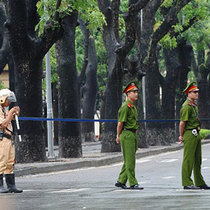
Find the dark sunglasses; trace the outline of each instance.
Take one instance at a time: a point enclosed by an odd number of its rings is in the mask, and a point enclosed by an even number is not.
[[[132,90],[128,92],[138,93],[138,90]]]
[[[197,94],[200,92],[198,91],[191,91],[192,93]]]

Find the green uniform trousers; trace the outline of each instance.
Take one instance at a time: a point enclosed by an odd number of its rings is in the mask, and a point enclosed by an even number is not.
[[[137,144],[137,134],[130,131],[124,130],[120,135],[120,143],[121,143],[124,160],[124,162],[119,176],[118,181],[123,184],[125,184],[127,181],[128,179],[130,186],[132,186],[138,183],[135,177],[135,173],[136,155],[136,151],[138,147]]]
[[[183,186],[187,186],[194,185],[192,180],[191,178],[192,170],[193,170],[195,186],[201,186],[205,184],[205,182],[201,174],[202,155],[201,148],[201,138],[199,134],[196,136],[193,135],[191,130],[186,130],[183,137],[184,141],[184,152],[183,156],[182,173],[182,184]]]

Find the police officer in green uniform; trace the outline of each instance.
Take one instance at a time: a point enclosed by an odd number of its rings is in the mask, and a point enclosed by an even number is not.
[[[114,186],[119,187],[125,189],[133,189],[141,190],[144,188],[139,186],[135,175],[136,150],[138,149],[137,134],[138,124],[137,119],[138,121],[138,115],[137,110],[134,104],[134,103],[138,98],[138,89],[135,83],[134,82],[130,82],[126,87],[124,90],[125,95],[126,93],[127,100],[123,103],[118,112],[118,117],[117,134],[116,141],[117,143],[121,143],[124,160],[124,162],[117,182]],[[126,185],[127,179],[130,185],[130,188],[127,187]]]
[[[201,128],[201,125],[199,120],[198,109],[196,101],[198,98],[198,94],[199,90],[194,81],[185,88],[184,92],[187,96],[187,100],[184,102],[180,111],[180,118],[179,133],[180,131],[179,141],[184,143],[184,150],[182,168],[182,184],[185,189],[210,189],[210,188],[205,182],[201,173],[201,165],[202,161],[201,148],[201,137],[199,132]],[[192,169],[194,174],[194,178],[195,186],[191,178]]]

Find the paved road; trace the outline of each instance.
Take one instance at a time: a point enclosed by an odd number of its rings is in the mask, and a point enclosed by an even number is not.
[[[120,190],[114,187],[115,182],[121,167],[121,164],[92,168],[64,171],[55,173],[34,175],[17,178],[17,185],[25,190],[23,194],[5,194],[0,195],[0,210],[16,210],[49,209],[54,210],[61,209],[138,209],[188,209],[210,209],[210,191],[201,190],[193,191],[184,191],[181,186],[181,172],[182,150],[180,151],[166,153],[137,160],[137,167],[136,172],[139,184],[146,188],[142,191]],[[210,184],[210,144],[203,145],[203,160],[202,171],[207,183]]]

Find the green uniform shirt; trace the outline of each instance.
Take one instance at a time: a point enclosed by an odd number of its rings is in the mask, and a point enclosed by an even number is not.
[[[197,128],[200,124],[198,117],[198,110],[197,105],[192,105],[190,101],[188,100],[186,100],[183,104],[181,109],[180,112],[180,119],[181,121],[185,121],[186,123],[186,125],[185,130],[189,130],[192,129]]]
[[[131,129],[138,129],[138,113],[136,107],[128,100],[124,102],[120,108],[118,112],[118,122],[123,122],[124,124],[124,128]]]

